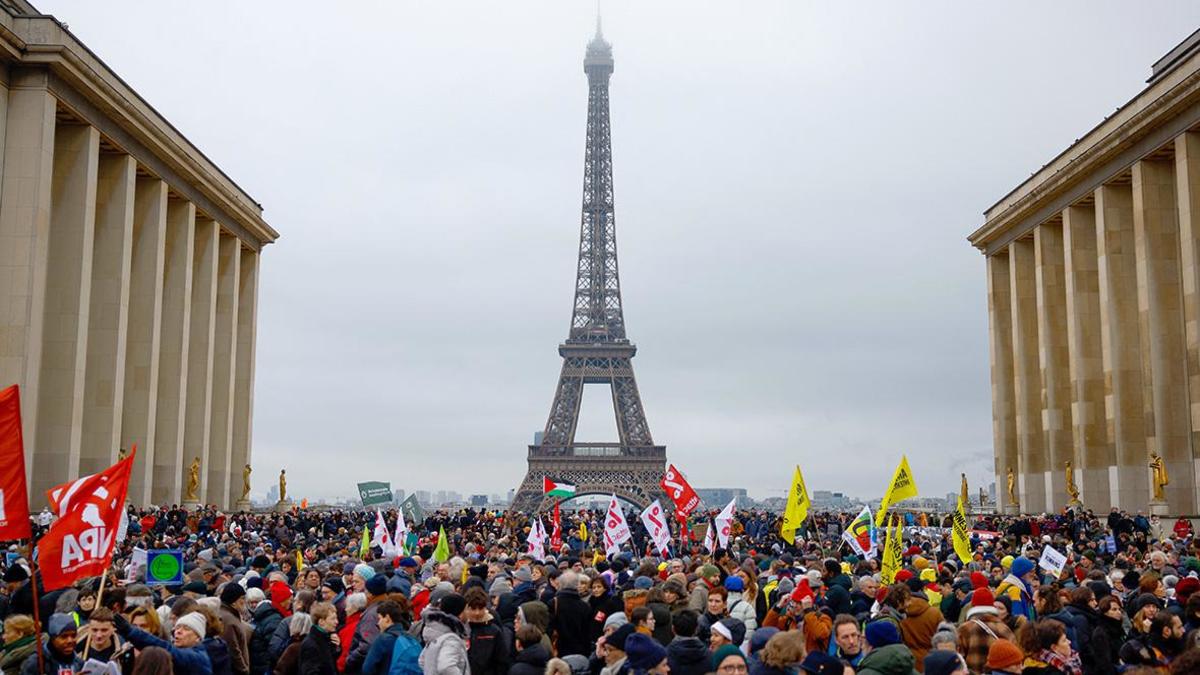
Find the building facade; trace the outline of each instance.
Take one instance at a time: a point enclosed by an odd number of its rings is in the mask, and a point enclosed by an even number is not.
[[[0,385],[20,384],[30,495],[35,507],[43,503],[46,489],[72,478],[104,469],[136,443],[137,456],[128,499],[135,504],[184,503],[190,464],[200,461],[196,501],[230,507],[242,497],[243,467],[250,462],[259,255],[279,235],[262,219],[262,208],[62,25],[23,0],[0,0]]]
[[[1071,501],[1073,492],[1085,507],[1100,510],[1115,508],[1195,515],[1200,507],[1199,463],[1200,435],[1200,30],[1153,65],[1147,87],[985,212],[985,223],[968,238],[986,257],[997,499],[1005,511],[1040,512],[1060,509]]]

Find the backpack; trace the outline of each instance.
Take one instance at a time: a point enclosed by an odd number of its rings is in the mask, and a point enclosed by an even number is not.
[[[418,662],[422,649],[417,640],[406,634],[399,634],[396,638],[388,671],[388,675],[423,675],[423,670]]]

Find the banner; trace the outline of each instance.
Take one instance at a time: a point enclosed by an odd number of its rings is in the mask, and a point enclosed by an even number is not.
[[[46,591],[66,587],[78,579],[102,575],[110,565],[129,484],[136,447],[126,458],[102,472],[84,477],[56,487],[47,492],[48,500],[59,517],[38,544],[38,566],[42,569]]]
[[[614,557],[620,550],[620,545],[631,539],[631,534],[623,512],[620,507],[617,498],[613,494],[605,518],[605,525],[603,535],[606,554]]]
[[[139,583],[147,569],[148,561],[147,550],[139,547],[134,547],[131,554],[130,563],[126,575],[126,584]]]
[[[183,585],[184,576],[183,551],[179,550],[150,550],[146,552],[146,585],[150,586],[163,585]]]
[[[395,557],[397,554],[397,549],[387,526],[386,521],[381,511],[377,508],[377,514],[371,544],[373,546],[378,546],[381,550],[381,555],[385,557]]]
[[[12,385],[0,391],[0,540],[32,539],[31,526],[25,477],[26,473],[24,455],[19,395],[18,385]]]
[[[409,550],[406,546],[406,535],[408,531],[407,524],[402,511],[398,511],[397,516],[397,522],[393,542],[397,549],[397,555],[409,555]]]
[[[781,536],[785,542],[790,545],[795,542],[796,530],[807,520],[810,503],[809,498],[799,465],[795,468],[782,523]]]
[[[448,538],[444,530],[444,526],[440,526],[438,541],[432,556],[435,561],[440,562],[444,562],[450,558],[450,552]]]
[[[682,519],[689,515],[699,506],[700,500],[697,494],[684,477],[673,464],[668,466],[660,485],[675,505],[676,517]]]
[[[419,528],[425,521],[426,515],[419,503],[414,493],[405,499],[400,506],[400,510],[413,524]]]
[[[727,548],[729,540],[736,501],[736,496],[726,506],[715,518],[718,540],[721,548]]]
[[[393,500],[393,493],[389,483],[376,481],[357,483],[357,485],[363,507],[367,507],[391,503]]]
[[[368,534],[368,527],[364,523],[360,544],[359,557],[364,558],[369,553],[370,547],[370,540]]]
[[[902,454],[902,458],[896,469],[882,501],[875,520],[877,527],[882,527],[887,509],[891,504],[912,497],[918,496],[918,490],[906,457]]]
[[[969,563],[972,559],[968,523],[965,515],[963,498],[960,496],[958,501],[957,508],[953,515],[952,526],[952,538],[954,551],[963,563]]]
[[[714,553],[716,549],[715,528],[712,524],[706,523],[707,527],[706,528],[707,531],[704,538],[704,545],[706,549],[710,554]]]
[[[881,572],[881,580],[886,586],[894,583],[896,573],[900,570],[902,563],[902,553],[903,547],[901,526],[896,522],[896,518],[894,515],[887,529]]]
[[[547,537],[540,516],[535,516],[532,521],[530,531],[527,537],[527,553],[535,558],[535,560],[541,560],[545,558],[545,552],[544,548]]]
[[[1038,567],[1045,570],[1052,575],[1056,579],[1060,577],[1067,561],[1065,556],[1049,545],[1046,545],[1043,550],[1039,558]]]
[[[550,538],[551,551],[555,552],[560,552],[562,545],[562,532],[561,528],[560,501],[556,501],[554,507],[552,522],[552,532]]]
[[[858,556],[867,559],[872,559],[877,555],[876,546],[875,528],[869,507],[864,506],[862,510],[850,523],[846,531],[841,534],[841,538],[845,541]]]
[[[670,543],[671,535],[660,502],[656,499],[640,514],[640,518],[648,533],[661,555],[667,556]]]

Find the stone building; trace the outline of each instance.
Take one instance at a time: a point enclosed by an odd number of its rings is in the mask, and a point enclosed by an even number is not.
[[[0,385],[20,384],[30,495],[35,507],[44,503],[44,490],[70,478],[104,469],[135,443],[139,451],[128,498],[135,504],[182,503],[186,468],[197,457],[202,465],[197,500],[227,507],[241,496],[242,468],[249,460],[260,252],[279,235],[262,219],[262,208],[60,23],[23,0],[0,0]]]
[[[968,238],[986,257],[997,495],[1003,508],[1032,512],[1061,509],[1068,501],[1071,482],[1084,506],[1196,514],[1200,508],[1197,473],[1200,433],[1200,30],[1156,62],[1144,89],[986,211],[986,222]],[[1163,458],[1169,480],[1161,500],[1154,499],[1151,462],[1155,454]],[[1008,497],[1007,474],[1012,469],[1018,505]]]

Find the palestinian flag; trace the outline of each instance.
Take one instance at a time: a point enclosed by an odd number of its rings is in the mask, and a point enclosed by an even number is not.
[[[544,495],[559,497],[564,499],[568,499],[574,496],[576,491],[576,486],[569,484],[560,482],[556,482],[544,477],[543,485],[544,487]]]

